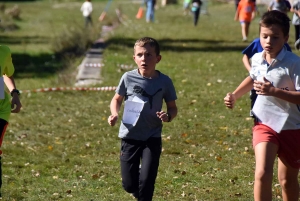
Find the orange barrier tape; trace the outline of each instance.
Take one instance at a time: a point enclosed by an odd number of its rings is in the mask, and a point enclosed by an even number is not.
[[[99,67],[100,68],[104,66],[104,64],[98,63],[85,63],[85,67]]]
[[[30,93],[35,92],[33,93],[42,92],[59,91],[112,91],[116,90],[117,87],[113,86],[108,86],[104,87],[62,87],[48,88],[44,88],[29,90],[20,90],[20,93]]]
[[[122,69],[131,69],[138,68],[132,65],[130,65],[120,64],[122,65],[117,64],[118,67]]]

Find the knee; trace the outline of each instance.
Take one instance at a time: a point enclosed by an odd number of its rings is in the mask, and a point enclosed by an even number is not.
[[[282,189],[284,190],[289,189],[299,189],[299,186],[298,179],[296,178],[289,179],[285,178],[278,178]]]
[[[124,190],[129,193],[135,193],[136,192],[138,187],[134,185],[130,184],[125,184],[124,182],[122,185]]]
[[[273,176],[273,172],[272,171],[260,170],[256,170],[255,175],[255,181],[259,181],[264,183],[267,182],[272,181]]]

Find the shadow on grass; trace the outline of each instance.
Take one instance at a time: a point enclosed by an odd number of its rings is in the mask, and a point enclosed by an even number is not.
[[[215,40],[195,39],[173,39],[166,38],[162,39],[159,39],[158,41],[160,45],[162,51],[186,52],[192,52],[196,51],[203,52],[215,52],[236,51],[241,51],[248,45],[244,45],[240,43],[232,43],[232,41]],[[137,39],[129,38],[114,37],[110,39],[106,42],[106,46],[113,45],[118,45],[115,48],[124,46],[132,48],[134,44]],[[197,47],[195,46],[198,42],[199,46]]]
[[[14,77],[17,78],[24,78],[43,77],[47,77],[52,75],[63,69],[64,66],[60,59],[56,59],[53,55],[47,54],[34,55],[34,56],[26,54],[14,54],[12,55],[13,63],[15,68],[15,72]]]
[[[16,2],[21,0],[4,0],[4,2]],[[22,2],[27,2],[36,1],[38,0],[22,0]],[[2,2],[1,0],[0,2]]]
[[[64,65],[61,59],[57,58],[53,55],[49,54],[32,55],[24,54],[13,54],[13,61],[16,71],[14,75],[17,78],[47,77],[52,75],[64,69]],[[162,51],[187,52],[215,52],[242,51],[245,47],[245,45],[238,43],[233,43],[229,41],[206,40],[198,39],[170,39],[167,38],[158,40],[160,44]],[[134,46],[136,39],[132,38],[127,38],[115,37],[110,39],[106,42],[105,46],[114,45],[112,49],[120,48],[125,46],[131,48]],[[9,44],[18,43],[18,40],[12,40],[7,41],[9,38],[0,38],[0,44],[2,40]],[[46,39],[41,38],[37,38],[35,42],[37,43],[46,41]],[[94,43],[95,48],[104,48],[102,42],[99,47]],[[32,42],[33,37],[26,37],[25,41],[27,40]],[[198,43],[198,47],[194,45]],[[21,42],[24,38],[20,39]]]
[[[1,36],[0,39],[0,44],[5,44],[9,46],[11,44],[22,44],[22,43],[26,46],[27,43],[44,44],[49,43],[49,38],[45,37],[30,36],[24,37],[17,37],[5,36]]]
[[[48,77],[64,69],[65,65],[61,54],[57,54],[57,56],[54,54],[47,54],[47,53],[36,55],[32,55],[25,53],[14,53],[13,51],[12,56],[13,62],[15,69],[14,78],[25,78],[44,77]],[[4,44],[8,46],[16,44],[22,44],[26,50],[27,44],[45,44],[50,42],[48,37],[32,36],[22,37],[0,36],[0,44]]]

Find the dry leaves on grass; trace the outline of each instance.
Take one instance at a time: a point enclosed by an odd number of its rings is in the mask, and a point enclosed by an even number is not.
[[[190,104],[193,104],[197,102],[198,101],[194,99],[194,100],[191,101]]]
[[[178,169],[174,170],[174,173],[177,174],[178,174],[178,173],[182,175],[186,175],[188,173],[186,171],[176,170]],[[179,178],[177,177],[172,177],[175,178]]]
[[[165,141],[170,141],[171,140],[171,136],[166,136],[168,137],[162,137],[162,140]]]
[[[219,127],[219,129],[227,131],[228,129],[228,127],[226,126],[224,127]]]
[[[218,161],[222,161],[222,157],[220,156],[215,156],[215,159]]]
[[[182,133],[181,136],[183,138],[187,137],[189,135],[186,133]]]
[[[32,176],[35,177],[40,177],[40,172],[38,171],[32,170],[31,173],[32,171]]]

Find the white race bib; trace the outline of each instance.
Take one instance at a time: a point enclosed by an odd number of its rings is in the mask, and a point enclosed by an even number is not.
[[[253,108],[252,111],[256,117],[260,120],[262,124],[264,124],[268,126],[278,133],[281,131],[289,115],[288,111],[290,109],[288,104],[285,104],[285,101],[281,101],[281,100],[274,97],[258,95]]]
[[[143,108],[145,103],[140,101],[136,102],[138,100],[134,101],[135,100],[131,101],[127,100],[125,103],[123,116],[122,121],[125,124],[129,124],[133,126],[135,126],[140,116],[140,114]]]

